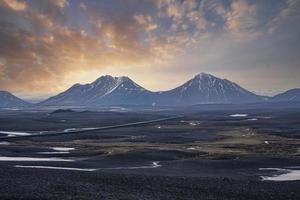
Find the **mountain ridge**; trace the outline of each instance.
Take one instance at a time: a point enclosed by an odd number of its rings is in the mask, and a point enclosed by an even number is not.
[[[76,83],[66,90],[39,103],[35,104],[31,104],[17,97],[6,91],[0,91],[0,107],[25,107],[30,105],[43,106],[110,106],[119,105],[154,106],[184,106],[202,104],[240,104],[262,102],[268,103],[279,102],[300,102],[300,88],[292,89],[272,97],[267,97],[256,94],[227,79],[223,79],[207,73],[199,73],[189,80],[177,87],[171,90],[155,92],[148,90],[136,83],[127,76],[114,77],[109,75],[102,76],[90,83],[84,84]]]
[[[77,84],[74,85],[64,92],[63,92],[40,103],[40,105],[62,105],[66,106],[71,105],[158,105],[162,106],[185,105],[191,105],[199,103],[238,103],[262,101],[262,97],[253,93],[226,79],[221,79],[206,73],[199,73],[191,79],[183,84],[173,89],[167,91],[153,92],[142,87],[133,81],[128,77],[113,77],[108,75],[100,77],[93,82],[85,85]]]

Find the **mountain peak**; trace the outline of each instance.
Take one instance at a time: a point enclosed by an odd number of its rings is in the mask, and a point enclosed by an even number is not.
[[[105,81],[103,82],[114,82],[112,81],[122,82],[128,80],[130,80],[130,78],[126,76],[114,77],[110,75],[106,75],[102,76],[95,80],[93,83],[97,83]]]
[[[114,79],[115,78],[109,75],[104,75],[106,76],[102,76],[96,79],[93,83],[96,83],[104,81],[110,81]]]
[[[225,79],[219,78],[207,73],[200,73],[193,78],[182,85],[170,91],[167,91],[167,94],[173,95],[172,98],[165,102],[166,104],[172,101],[173,97],[176,104],[182,105],[187,104],[212,103],[230,103],[253,102],[260,101],[260,97],[248,91],[234,83]]]
[[[132,81],[129,77],[125,76],[122,76],[118,77],[113,77],[119,81],[123,82],[124,81]]]
[[[207,78],[218,78],[208,73],[200,72],[202,73],[197,74],[194,78],[198,79]]]
[[[10,92],[6,91],[4,91],[0,90],[0,94],[12,94]]]
[[[138,100],[142,95],[150,92],[140,86],[133,81],[127,76],[114,77],[110,75],[106,75],[100,77],[93,82],[83,85],[77,84],[68,89],[68,90],[48,99],[41,103],[45,105],[56,105],[58,101],[61,105],[91,105],[103,103],[104,104],[122,104],[128,101],[127,97],[134,102],[138,101]]]

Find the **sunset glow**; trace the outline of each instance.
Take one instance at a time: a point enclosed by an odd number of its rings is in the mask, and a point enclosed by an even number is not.
[[[0,0],[0,90],[8,90],[22,96],[32,96],[56,94],[68,88],[75,83],[85,83],[92,82],[100,76],[108,74],[115,76],[128,76],[147,89],[155,91],[170,89],[201,72],[208,72],[218,76],[230,79],[253,91],[275,93],[300,86],[300,59],[299,55],[300,49],[299,0],[254,1],[242,0],[116,0],[87,1],[73,0]]]

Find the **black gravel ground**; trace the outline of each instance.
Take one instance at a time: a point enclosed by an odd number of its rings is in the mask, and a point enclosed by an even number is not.
[[[258,135],[282,136],[283,139],[290,138],[299,138],[300,129],[299,120],[300,112],[296,110],[287,112],[259,110],[249,111],[197,112],[193,109],[186,111],[185,118],[163,123],[118,129],[101,132],[91,132],[88,136],[84,134],[47,137],[21,141],[11,141],[0,146],[0,156],[23,157],[47,157],[72,158],[75,162],[0,162],[0,200],[11,199],[28,199],[33,200],[44,199],[59,200],[63,199],[104,200],[108,199],[129,200],[175,200],[179,199],[194,200],[206,199],[211,200],[300,200],[300,181],[273,182],[260,180],[260,175],[273,175],[268,171],[260,171],[259,168],[280,168],[288,166],[300,166],[300,155],[298,151],[298,144],[292,139],[286,143],[256,144],[245,146],[245,144],[231,144],[222,150],[242,150],[254,153],[246,156],[235,153],[222,155],[222,152],[215,155],[199,151],[188,150],[187,147],[199,145],[220,140],[224,137],[229,138],[233,136],[216,134],[220,131],[226,130],[228,134],[237,130],[252,129]],[[169,112],[151,113],[73,112],[68,113],[28,112],[0,112],[0,129],[4,131],[24,131],[61,130],[72,127],[94,127],[112,125],[160,118]],[[13,165],[25,165],[88,168],[100,168],[124,166],[147,166],[157,160],[163,167],[131,170],[126,169],[118,170],[101,170],[91,172],[45,169],[17,168]],[[37,152],[55,151],[49,147],[56,146],[65,147],[76,147],[68,154],[37,154]],[[255,121],[228,117],[234,113],[249,113],[248,118],[259,118]],[[195,121],[200,123],[199,127],[189,125],[188,121]]]
[[[88,200],[103,199],[120,199],[124,200],[157,199],[193,199],[248,200],[267,200],[271,199],[286,200],[295,200],[300,199],[300,182],[277,182],[237,180],[226,178],[200,178],[178,177],[156,176],[131,175],[94,172],[80,172],[68,171],[36,169],[6,168],[0,168],[0,199],[51,199],[55,200],[60,199],[84,199]]]

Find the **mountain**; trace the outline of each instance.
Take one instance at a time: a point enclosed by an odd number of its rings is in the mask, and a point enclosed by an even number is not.
[[[165,106],[192,105],[194,104],[221,103],[243,103],[263,101],[263,97],[254,94],[232,82],[225,79],[221,79],[209,74],[202,73],[197,75],[192,79],[188,81],[183,85],[171,90],[162,92],[152,92],[140,86],[127,77],[122,77],[102,76],[92,83],[83,85],[79,84],[74,85],[66,91],[48,99],[40,103],[39,105],[71,106],[95,106],[118,105],[141,105],[148,106],[152,105]]]
[[[170,91],[162,92],[159,98],[157,103],[160,105],[168,105],[171,101],[173,105],[184,105],[205,104],[209,104],[216,103],[214,104],[235,103],[241,103],[256,102],[263,101],[263,97],[257,95],[226,79],[221,79],[209,74],[204,73],[200,73],[193,78],[182,85]]]
[[[271,101],[280,102],[300,102],[300,88],[295,88],[297,89],[292,89],[285,92],[277,95],[272,98],[271,97]]]
[[[75,84],[67,90],[36,105],[47,106],[111,106],[115,105],[144,106],[182,106],[202,104],[234,104],[253,103],[260,102],[264,103],[281,102],[300,102],[300,88],[290,90],[281,94],[268,98],[257,95],[243,88],[237,84],[226,79],[222,79],[206,73],[200,73],[182,85],[172,90],[159,92],[152,92],[142,87],[127,77],[122,76],[122,77],[103,76],[91,83],[87,84]],[[5,91],[0,91],[0,107],[23,107],[31,104]]]
[[[44,101],[39,104],[42,105],[62,105],[67,106],[82,105],[86,106],[101,105],[144,105],[149,104],[150,97],[152,96],[152,92],[148,91],[137,84],[127,77],[122,77],[102,76],[95,81],[89,84],[82,85],[80,84],[76,84],[64,92],[59,94]]]
[[[23,107],[28,106],[31,104],[17,97],[6,91],[0,91],[0,107],[4,108],[15,107]]]
[[[70,109],[59,109],[57,110],[56,110],[50,113],[53,114],[60,114],[63,113],[61,114],[69,113],[73,113],[77,112]]]

